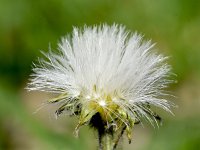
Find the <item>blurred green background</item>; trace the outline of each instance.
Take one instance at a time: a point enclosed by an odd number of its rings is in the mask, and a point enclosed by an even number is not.
[[[92,24],[106,23],[111,24],[115,22],[125,25],[130,30],[145,34],[145,39],[152,39],[156,44],[158,51],[170,56],[169,62],[173,68],[173,72],[177,75],[176,79],[178,82],[172,85],[169,89],[177,97],[172,100],[180,107],[174,110],[175,116],[160,112],[164,119],[163,124],[159,129],[148,126],[143,127],[138,124],[134,129],[134,133],[132,144],[128,145],[125,137],[123,144],[124,149],[147,150],[200,150],[200,0],[93,0],[0,0],[0,149],[5,150],[80,150],[97,149],[97,137],[94,132],[85,127],[81,129],[79,138],[75,138],[73,133],[77,120],[66,116],[62,116],[56,120],[54,116],[55,107],[50,106],[37,110],[43,102],[47,100],[49,96],[44,93],[34,92],[27,92],[24,88],[26,87],[31,69],[32,62],[43,55],[39,52],[42,50],[47,52],[50,44],[53,49],[57,49],[57,43],[61,37],[71,32],[73,26],[94,25]]]

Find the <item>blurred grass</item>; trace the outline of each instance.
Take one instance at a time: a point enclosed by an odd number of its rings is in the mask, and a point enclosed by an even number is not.
[[[94,135],[82,135],[79,140],[75,140],[68,136],[63,134],[59,134],[47,127],[42,121],[34,119],[29,112],[33,111],[23,103],[26,101],[30,106],[30,102],[22,97],[20,93],[27,82],[28,77],[31,72],[31,63],[41,56],[40,50],[47,51],[50,44],[54,50],[57,48],[57,44],[61,37],[71,32],[73,26],[81,27],[85,24],[90,25],[102,23],[106,22],[111,25],[113,22],[126,25],[128,29],[144,34],[146,39],[152,39],[152,41],[157,43],[156,47],[163,53],[171,56],[169,61],[173,68],[173,72],[178,75],[176,79],[178,83],[171,86],[170,88],[177,97],[176,103],[180,106],[175,111],[176,117],[169,119],[167,124],[160,128],[157,133],[153,131],[147,134],[141,129],[141,134],[137,134],[133,143],[129,149],[135,148],[140,149],[146,148],[154,150],[158,149],[183,150],[196,150],[200,148],[198,143],[200,135],[199,115],[200,97],[199,91],[200,89],[200,29],[200,0],[106,0],[49,0],[45,1],[35,0],[0,0],[0,149],[81,149],[88,149],[87,137]],[[26,137],[23,144],[23,138],[14,135],[22,131],[31,137]],[[12,140],[21,139],[18,143],[23,145],[12,145]],[[144,137],[149,138],[144,145],[142,138]],[[34,147],[30,143],[35,140]],[[29,95],[23,90],[24,95]]]
[[[151,141],[151,144],[145,149],[152,150],[161,150],[159,149],[166,150],[196,150],[200,149],[200,125],[200,121],[196,119],[199,117],[197,116],[196,115],[197,118],[194,117],[190,118],[186,118],[189,120],[177,120],[166,125],[160,130],[155,134]]]

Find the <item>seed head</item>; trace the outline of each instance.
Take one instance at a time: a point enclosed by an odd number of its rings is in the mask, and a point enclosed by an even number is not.
[[[170,72],[170,66],[165,63],[166,57],[156,53],[153,48],[154,44],[149,41],[142,41],[142,36],[136,33],[128,33],[123,26],[115,25],[110,26],[106,25],[87,27],[83,29],[74,28],[72,35],[62,38],[62,42],[59,43],[58,54],[51,51],[45,55],[47,59],[39,59],[39,65],[35,65],[28,87],[29,90],[39,90],[58,94],[57,97],[48,101],[50,103],[59,103],[59,108],[55,111],[58,116],[63,113],[67,113],[79,116],[79,121],[76,130],[77,132],[80,126],[89,124],[96,128],[100,128],[95,123],[99,117],[102,127],[102,132],[114,132],[124,128],[130,141],[131,137],[131,130],[134,124],[144,118],[152,123],[156,121],[156,117],[160,118],[152,111],[151,106],[159,107],[170,113],[171,103],[162,97],[166,97],[166,93],[164,89],[172,81],[168,79]]]

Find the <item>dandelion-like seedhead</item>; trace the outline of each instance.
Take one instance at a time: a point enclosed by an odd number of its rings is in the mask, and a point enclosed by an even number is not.
[[[172,82],[169,80],[170,70],[170,66],[165,62],[167,58],[154,52],[153,44],[149,41],[142,41],[142,36],[136,33],[133,34],[126,31],[124,26],[116,25],[103,25],[101,26],[84,27],[84,29],[74,28],[72,35],[64,38],[59,44],[58,53],[54,53],[51,51],[45,55],[47,59],[39,59],[39,65],[35,65],[27,90],[39,90],[58,94],[57,97],[48,101],[50,103],[55,103],[60,104],[55,114],[58,116],[63,113],[67,113],[70,115],[77,115],[79,120],[76,131],[83,125],[90,125],[98,129],[102,134],[108,132],[112,134],[119,131],[121,135],[125,131],[130,141],[131,139],[131,130],[134,124],[138,123],[143,117],[153,124],[160,117],[154,113],[150,106],[155,106],[163,109],[169,113],[172,105],[165,98],[167,94],[164,89]]]

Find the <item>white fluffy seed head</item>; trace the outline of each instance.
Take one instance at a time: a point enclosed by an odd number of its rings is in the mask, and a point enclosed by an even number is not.
[[[61,43],[59,43],[59,53],[54,53],[50,51],[48,54],[44,54],[47,59],[40,59],[40,64],[33,69],[32,77],[28,86],[28,90],[37,90],[62,94],[56,99],[67,105],[66,108],[72,105],[81,105],[81,111],[84,111],[90,106],[95,113],[99,112],[103,115],[105,112],[110,115],[110,119],[104,120],[110,124],[116,118],[121,119],[123,123],[129,126],[127,122],[130,119],[134,120],[143,117],[152,122],[154,119],[153,112],[149,106],[157,106],[169,112],[171,104],[163,98],[166,94],[164,90],[172,80],[168,79],[170,70],[170,66],[165,63],[166,57],[155,53],[153,46],[155,45],[148,41],[142,41],[142,36],[136,33],[133,34],[126,31],[123,26],[115,25],[110,26],[106,25],[99,26],[87,27],[82,30],[74,27],[72,35],[63,38]],[[83,121],[84,123],[90,119],[83,119]],[[85,112],[81,112],[82,117]],[[103,110],[98,107],[102,106]],[[74,111],[74,109],[70,109],[70,111]]]

